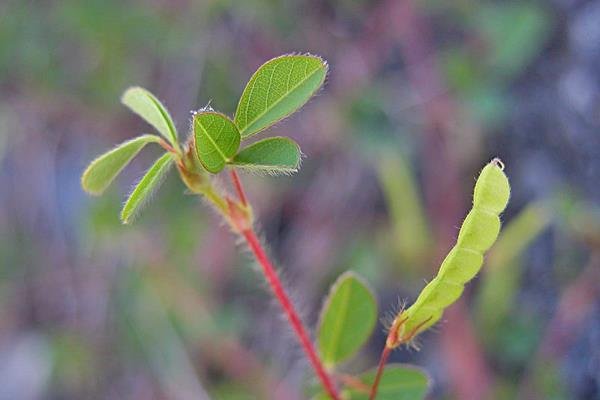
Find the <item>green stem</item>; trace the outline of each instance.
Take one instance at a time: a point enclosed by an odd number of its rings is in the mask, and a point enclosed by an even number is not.
[[[208,185],[200,191],[199,194],[204,195],[210,203],[214,205],[217,210],[221,213],[223,217],[227,218],[229,213],[226,201],[215,191],[213,185]]]

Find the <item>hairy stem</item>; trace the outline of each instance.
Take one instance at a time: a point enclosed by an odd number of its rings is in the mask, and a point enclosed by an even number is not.
[[[252,226],[252,221],[251,212],[238,215],[236,207],[230,207],[230,219],[236,227],[238,231],[245,239],[256,260],[260,265],[263,271],[265,278],[270,286],[274,295],[278,300],[288,319],[293,330],[325,390],[333,400],[339,400],[340,398],[333,380],[325,368],[315,349],[308,333],[294,306],[286,292],[276,271],[273,265],[260,242]],[[248,211],[251,210],[240,179],[236,171],[232,168],[230,175],[241,205]],[[245,216],[246,221],[238,221]]]
[[[248,204],[247,198],[244,191],[241,181],[237,172],[235,169],[231,169],[230,172],[231,178],[239,198],[242,205],[246,207]]]
[[[220,212],[225,215],[227,211],[226,210],[226,204],[220,196],[210,188],[201,193],[220,211],[218,212]]]
[[[261,265],[266,279],[284,311],[290,323],[313,367],[324,388],[332,399],[336,400],[340,399],[332,379],[325,369],[311,341],[306,329],[292,303],[285,291],[276,271],[263,248],[253,229],[249,228],[241,232],[249,246],[257,261]]]
[[[253,228],[253,218],[251,208],[248,202],[240,179],[236,171],[232,169],[230,174],[239,202],[233,200],[226,195],[225,198],[215,191],[212,185],[208,182],[196,188],[195,192],[205,196],[211,202],[230,225],[234,231],[238,232],[246,241],[256,260],[261,266],[265,277],[271,288],[274,295],[279,302],[285,313],[309,360],[325,390],[333,400],[341,400],[333,380],[326,370],[315,349],[310,339],[309,334],[285,290],[274,267],[256,235]],[[189,179],[184,181],[193,192],[195,190]],[[180,169],[183,176],[187,176],[185,167]]]

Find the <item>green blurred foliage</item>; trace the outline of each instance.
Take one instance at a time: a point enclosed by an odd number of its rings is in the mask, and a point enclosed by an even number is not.
[[[495,346],[498,339],[505,337],[506,332],[501,326],[512,325],[511,316],[520,282],[521,260],[524,252],[550,223],[550,211],[546,205],[538,203],[531,203],[508,223],[504,226],[498,241],[487,259],[487,266],[482,275],[482,281],[476,301],[476,320],[485,341],[490,347]]]
[[[456,91],[456,96],[464,102],[473,118],[487,125],[496,125],[505,119],[511,99],[506,87],[521,74],[541,52],[549,36],[552,21],[545,9],[533,2],[517,2],[495,3],[485,2],[459,18],[462,25],[473,32],[476,39],[465,43],[458,47],[445,49],[441,54],[441,64],[445,72],[449,87]]]
[[[425,215],[423,198],[417,185],[413,172],[409,167],[407,163],[399,154],[383,154],[379,157],[378,172],[390,214],[392,225],[390,231],[385,233],[388,243],[394,250],[400,273],[404,276],[414,277],[415,272],[420,271],[428,259],[428,253],[432,246],[430,227]]]

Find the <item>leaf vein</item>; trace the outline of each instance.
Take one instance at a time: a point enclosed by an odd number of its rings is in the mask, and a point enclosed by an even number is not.
[[[278,99],[272,103],[270,108],[264,110],[255,117],[253,119],[250,123],[246,123],[244,127],[240,132],[241,135],[244,136],[244,134],[248,129],[253,124],[262,117],[268,112],[276,105],[281,102],[289,96],[289,92],[299,87],[307,81],[307,80],[320,70],[317,68],[308,75],[305,75],[305,77],[290,89],[288,90],[288,94],[282,96]],[[253,90],[253,86],[251,90]]]

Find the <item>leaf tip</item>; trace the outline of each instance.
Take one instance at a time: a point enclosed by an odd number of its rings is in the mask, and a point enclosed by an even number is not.
[[[319,60],[326,71],[326,73],[329,69],[329,65],[328,61],[324,58],[318,55],[307,52],[305,55]]]
[[[121,103],[127,105],[128,99],[137,92],[144,91],[146,90],[139,86],[130,86],[122,94],[120,99]]]
[[[127,199],[123,204],[123,205],[119,214],[119,219],[122,225],[129,225],[132,221],[134,216],[132,215],[134,214],[129,211],[128,210],[128,202],[131,195],[132,194],[130,194]],[[135,190],[135,186],[132,191]]]
[[[122,213],[120,216],[120,220],[123,225],[130,225],[131,221],[131,218],[128,216],[124,216]]]
[[[80,183],[83,190],[88,194],[94,196],[99,196],[104,193],[105,189],[110,183],[96,187],[94,185],[92,181],[92,177],[91,176],[97,166],[97,158],[88,165],[82,174],[80,179]]]
[[[82,187],[83,191],[89,195],[93,196],[97,196],[96,197],[101,195],[105,192],[102,190],[93,190],[90,188],[82,184]]]
[[[90,187],[88,182],[87,182],[89,174],[90,167],[87,167],[85,171],[83,173],[80,179],[80,183],[83,190],[85,192],[90,195],[97,196],[103,193],[101,190],[94,190]]]

